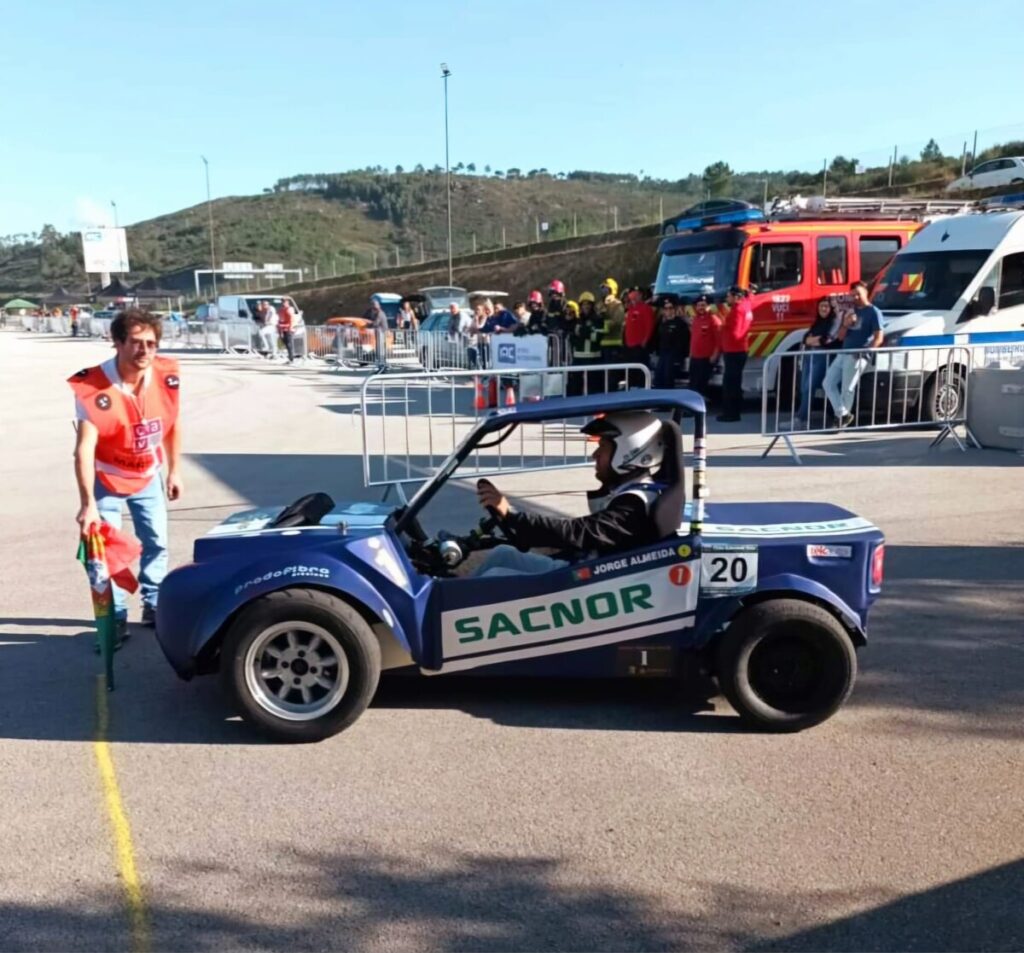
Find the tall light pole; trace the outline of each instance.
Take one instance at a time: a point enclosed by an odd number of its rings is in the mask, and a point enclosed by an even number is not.
[[[118,215],[116,202],[112,199],[110,202],[113,210],[114,220],[114,225],[116,229],[118,226]]]
[[[207,199],[209,223],[210,253],[211,257],[211,273],[214,300],[217,296],[216,264],[214,240],[214,226],[212,208],[209,173],[209,163],[205,156],[201,156],[205,169]]]
[[[448,122],[448,78],[452,74],[446,63],[441,63],[441,73],[444,83],[445,142],[446,168],[447,216],[447,243],[449,287],[453,285],[452,240],[451,193]]]

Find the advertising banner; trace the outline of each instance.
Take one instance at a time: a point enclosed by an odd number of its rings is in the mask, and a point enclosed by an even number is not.
[[[130,272],[126,239],[126,230],[122,228],[95,228],[81,231],[83,249],[84,269],[87,273],[114,274],[122,274]]]

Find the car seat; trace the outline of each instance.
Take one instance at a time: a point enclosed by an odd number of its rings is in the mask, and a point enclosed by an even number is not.
[[[682,447],[682,436],[678,424],[671,419],[662,422],[662,436],[665,448],[662,463],[654,475],[654,479],[665,486],[652,506],[651,516],[658,530],[658,538],[663,539],[675,535],[679,530],[686,498],[685,485],[685,470]]]
[[[281,528],[311,526],[317,526],[325,515],[334,509],[335,503],[330,496],[322,492],[318,492],[302,496],[288,506],[270,523],[268,528]]]

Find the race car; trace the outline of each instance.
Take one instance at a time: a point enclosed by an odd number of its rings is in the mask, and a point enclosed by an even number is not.
[[[868,612],[882,588],[885,538],[872,523],[834,505],[819,503],[706,503],[706,408],[700,395],[684,390],[633,390],[619,393],[552,399],[502,409],[480,419],[457,448],[406,503],[335,503],[325,493],[310,494],[290,506],[240,512],[195,542],[193,562],[169,573],[160,590],[156,637],[173,668],[182,679],[219,672],[230,699],[242,716],[278,741],[315,741],[336,734],[354,723],[373,698],[382,669],[437,675],[469,671],[495,675],[678,678],[695,665],[714,678],[737,713],[753,727],[790,732],[820,723],[835,713],[851,693],[857,670],[856,650],[866,642]],[[494,447],[518,429],[627,410],[649,410],[661,417],[667,451],[655,477],[664,487],[651,511],[665,532],[657,543],[599,557],[578,556],[559,568],[530,575],[482,577],[464,573],[475,553],[507,541],[492,516],[468,534],[425,533],[421,516],[478,447]],[[682,428],[692,425],[692,494],[687,503]]]

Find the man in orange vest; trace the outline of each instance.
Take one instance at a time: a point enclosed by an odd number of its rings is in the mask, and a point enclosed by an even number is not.
[[[120,529],[124,503],[128,506],[142,549],[139,579],[143,606],[142,625],[154,626],[159,585],[167,571],[167,499],[178,500],[184,488],[179,473],[181,436],[178,424],[179,372],[177,361],[156,355],[161,335],[161,319],[140,310],[129,310],[116,315],[110,329],[116,355],[100,365],[79,371],[68,380],[75,395],[77,426],[75,472],[81,501],[77,520],[83,531],[102,520]],[[114,601],[120,641],[127,637],[126,593],[114,585]]]

